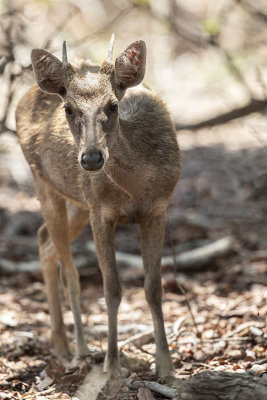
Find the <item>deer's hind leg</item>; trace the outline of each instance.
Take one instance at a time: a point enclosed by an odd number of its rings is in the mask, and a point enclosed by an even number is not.
[[[55,354],[60,357],[66,357],[70,355],[62,313],[58,288],[58,256],[54,245],[49,234],[45,222],[38,231],[39,254],[43,276],[45,282],[47,298],[48,302],[51,321],[51,341]]]
[[[46,288],[51,319],[52,337],[52,341],[55,353],[59,356],[66,356],[70,353],[69,351],[62,314],[58,289],[58,259],[61,263],[61,273],[73,313],[76,338],[76,356],[80,356],[88,354],[88,349],[84,338],[81,318],[80,305],[80,286],[77,272],[72,259],[70,244],[89,221],[89,211],[83,210],[75,206],[70,205],[66,206],[66,200],[57,193],[52,187],[47,185],[42,182],[37,188],[45,223],[39,230],[38,234],[40,259]]]

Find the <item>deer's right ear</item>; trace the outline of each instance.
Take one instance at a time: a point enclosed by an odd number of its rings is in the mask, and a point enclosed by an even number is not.
[[[34,49],[31,54],[32,65],[36,81],[40,88],[44,91],[51,94],[56,94],[63,98],[65,96],[67,87],[74,73],[72,66],[68,63],[63,63],[56,57],[50,53],[44,50],[38,49]]]
[[[116,60],[115,65],[114,75],[115,81],[116,91],[123,93],[127,88],[135,86],[139,84],[143,80],[145,72],[146,60],[146,44],[141,40],[133,43],[126,48],[120,55]]]

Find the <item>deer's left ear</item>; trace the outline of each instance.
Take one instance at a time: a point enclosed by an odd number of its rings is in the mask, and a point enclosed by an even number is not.
[[[115,86],[118,91],[124,92],[127,88],[135,86],[139,84],[143,80],[145,72],[146,60],[146,47],[145,42],[140,40],[133,43],[126,48],[120,55],[116,60],[114,74]]]
[[[61,62],[57,57],[46,51],[41,49],[34,49],[31,54],[32,65],[36,81],[40,88],[44,91],[51,94],[56,94],[63,98],[65,96],[67,87],[74,74],[74,70],[70,64]]]

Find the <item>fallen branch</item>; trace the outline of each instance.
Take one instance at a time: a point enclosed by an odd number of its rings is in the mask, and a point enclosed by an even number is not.
[[[259,364],[259,365],[267,363],[267,358],[263,358],[265,359],[257,360],[251,363],[251,365],[254,365]]]
[[[224,124],[233,120],[237,119],[242,118],[256,112],[262,112],[267,105],[267,99],[260,100],[252,99],[248,104],[242,107],[234,109],[230,111],[208,119],[198,122],[194,124],[187,124],[189,125],[177,123],[175,125],[176,130],[180,131],[181,130],[189,130],[194,131],[206,127],[211,127],[219,125]]]
[[[214,242],[192,250],[184,252],[174,257],[172,256],[166,256],[162,257],[161,266],[169,266],[178,265],[179,270],[186,270],[203,267],[205,265],[209,264],[216,259],[229,254],[235,250],[235,243],[234,238],[229,235]],[[4,258],[0,258],[0,271],[12,273],[23,272],[38,272],[40,269],[40,264],[38,260],[22,262],[15,262]],[[143,267],[143,262],[142,257],[138,255],[134,255],[122,252],[116,252],[116,258],[118,264],[126,265],[130,267],[142,269]],[[90,252],[89,257],[81,256],[75,259],[74,261],[77,268],[87,267],[89,265],[97,266],[97,261],[94,243],[89,241],[87,247]]]
[[[23,261],[19,262],[10,260],[2,257],[0,257],[0,271],[7,273],[39,273],[41,270],[41,268],[39,260]],[[95,267],[97,264],[97,260],[95,257],[92,259],[85,256],[81,256],[76,258],[75,259],[75,264],[78,269],[90,266]],[[93,270],[92,273],[95,273],[95,270]]]
[[[227,333],[221,338],[224,339],[228,337],[235,336],[233,335],[239,334],[244,331],[249,330],[247,329],[255,325],[255,321],[248,321],[241,324],[236,328],[230,332]]]
[[[176,390],[165,385],[160,384],[156,382],[148,381],[139,381],[127,379],[125,383],[127,387],[131,389],[136,388],[147,388],[154,392],[163,396],[169,399],[174,399]]]
[[[123,341],[119,342],[118,345],[119,349],[122,349],[125,345],[129,344],[133,344],[138,347],[142,347],[143,345],[148,343],[153,340],[154,335],[153,334],[153,328],[150,328],[146,330],[138,333],[128,338]]]
[[[0,258],[0,271],[8,273],[28,272],[32,273],[40,271],[40,265],[39,261],[36,260],[24,262],[15,262],[8,259],[2,258]]]
[[[198,343],[217,343],[222,341],[229,342],[250,341],[254,340],[250,337],[248,336],[243,337],[239,336],[237,337],[225,337],[217,338],[205,339],[201,339],[201,340],[197,338],[191,339],[182,339],[177,342],[177,346],[182,345],[188,344],[192,344],[192,346],[195,342]],[[264,340],[267,339],[267,334],[265,337],[264,335]]]
[[[118,345],[121,350],[125,345],[129,344],[133,344],[137,347],[139,348],[148,343],[152,341],[153,341],[154,335],[154,331],[153,327],[147,327],[147,329],[143,330],[142,331],[135,334],[122,341],[118,342]],[[169,335],[173,332],[173,328],[172,324],[167,324],[166,322],[165,327],[167,337]]]
[[[133,255],[131,254],[118,251],[116,251],[116,259],[118,264],[127,265],[131,267],[139,268],[143,268],[143,261],[141,256],[137,255]],[[96,256],[96,252],[94,242],[88,242],[87,247],[90,252]]]
[[[180,254],[175,257],[179,270],[186,270],[190,268],[198,268],[208,264],[220,257],[228,255],[234,251],[235,247],[235,239],[231,236],[226,236],[214,242],[201,247]],[[167,256],[162,258],[162,265],[174,265],[175,261],[173,256]]]
[[[176,393],[174,397],[169,397],[178,400],[182,399],[185,400],[218,400],[216,399],[225,400],[233,399],[236,400],[262,400],[266,399],[267,389],[267,381],[259,377],[255,377],[248,373],[236,373],[212,371],[205,371],[191,377],[188,381],[171,377],[167,379],[168,383],[176,387]]]
[[[180,254],[175,257],[175,261],[173,256],[166,256],[162,257],[161,264],[163,266],[170,265],[174,265],[177,263],[179,270],[186,270],[192,268],[198,268],[208,264],[215,260],[217,258],[228,255],[234,250],[235,246],[235,242],[233,236],[226,236],[214,242],[196,249],[191,250]],[[126,264],[131,267],[142,268],[143,266],[143,261],[141,256],[120,252],[116,252],[116,258],[118,263]],[[88,243],[88,248],[91,252],[95,252],[95,247],[93,242]]]
[[[222,341],[227,342],[251,341],[253,339],[249,336],[232,336],[227,335],[220,337],[216,338],[204,339],[200,339],[196,337],[189,339],[188,338],[177,340],[177,337],[175,340],[177,346],[181,345],[190,344],[194,345],[196,343],[217,343]],[[147,329],[137,333],[122,341],[118,342],[119,349],[123,349],[125,345],[132,344],[139,348],[148,343],[152,341],[154,336],[153,333],[153,328],[147,328]],[[167,336],[171,335],[171,334],[175,333],[175,326],[171,324],[165,324],[165,327]],[[267,335],[263,335],[263,340],[267,339]],[[106,329],[107,331],[107,326]]]

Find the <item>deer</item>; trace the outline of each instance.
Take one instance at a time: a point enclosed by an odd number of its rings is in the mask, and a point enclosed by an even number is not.
[[[80,306],[80,286],[78,274],[73,261],[70,245],[87,224],[91,225],[98,263],[103,277],[103,287],[108,319],[108,340],[103,370],[111,377],[120,376],[121,371],[117,339],[117,319],[122,292],[114,247],[115,227],[120,224],[138,224],[140,229],[141,247],[144,269],[144,284],[145,296],[151,311],[156,349],[155,359],[157,375],[164,376],[171,374],[173,367],[165,332],[162,308],[161,259],[164,242],[167,206],[180,175],[180,157],[174,124],[164,101],[142,82],[145,74],[146,60],[146,46],[144,41],[138,40],[131,44],[113,61],[114,34],[108,48],[108,55],[99,68],[86,59],[72,64],[68,62],[66,45],[63,41],[62,60],[43,49],[32,49],[31,60],[36,82],[21,99],[16,110],[17,133],[23,152],[31,170],[44,221],[37,234],[41,267],[45,284],[51,321],[51,340],[54,354],[59,357],[70,357],[70,351],[62,314],[59,285],[61,279],[73,314],[75,338],[75,355],[77,360],[90,354],[83,331]]]

